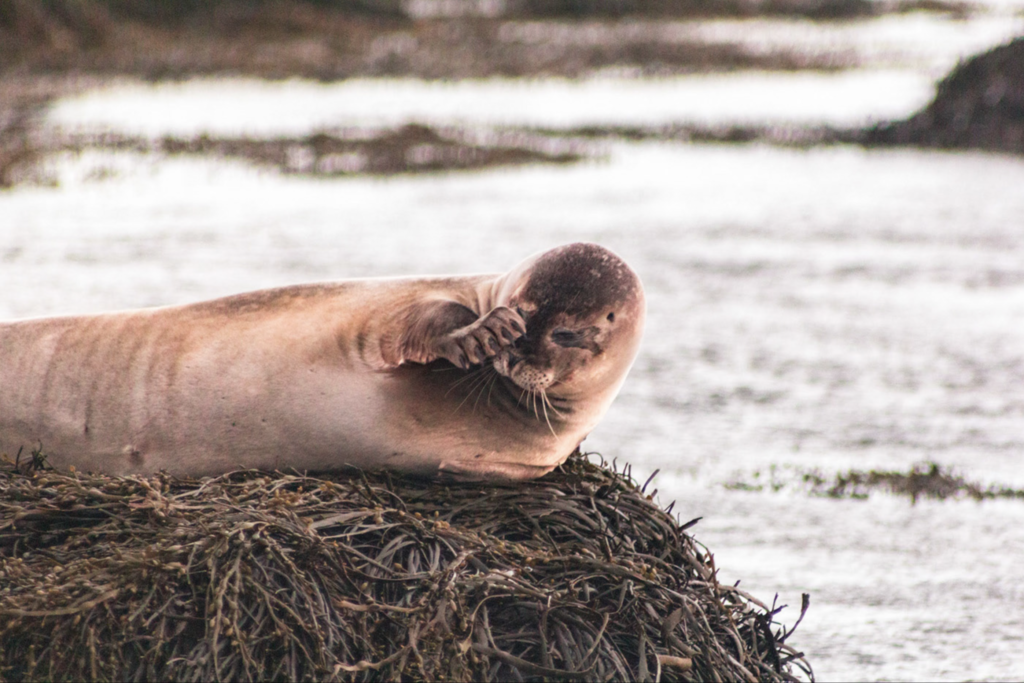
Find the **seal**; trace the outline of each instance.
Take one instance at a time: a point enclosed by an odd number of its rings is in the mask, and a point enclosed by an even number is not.
[[[194,304],[96,315],[22,320],[0,324],[0,451],[11,457],[22,448],[41,448],[55,467],[122,475],[166,472],[179,476],[213,475],[241,468],[317,471],[354,467],[477,480],[518,480],[540,476],[562,463],[605,414],[636,358],[647,308],[640,279],[616,254],[596,244],[574,243],[533,255],[505,274],[347,280],[263,290]]]

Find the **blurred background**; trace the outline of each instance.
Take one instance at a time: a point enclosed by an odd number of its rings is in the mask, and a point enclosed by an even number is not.
[[[792,605],[780,618],[795,621],[801,592],[811,593],[811,607],[795,638],[822,680],[1014,680],[1022,675],[1024,505],[1024,38],[1024,0],[50,0],[0,0],[0,319],[174,304],[295,282],[365,276],[504,271],[529,254],[568,241],[595,240],[619,252],[642,277],[649,295],[649,324],[640,357],[618,400],[583,447],[653,480],[660,499],[685,519],[704,517],[692,531],[714,552],[722,581],[736,582],[764,601]],[[930,471],[946,499],[884,489]]]

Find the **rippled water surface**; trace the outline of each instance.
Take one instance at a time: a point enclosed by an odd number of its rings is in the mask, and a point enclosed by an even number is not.
[[[696,535],[714,550],[723,577],[770,601],[773,594],[793,606],[809,591],[813,606],[795,638],[823,679],[1015,679],[1024,674],[1023,503],[909,502],[881,495],[864,502],[810,498],[799,492],[756,493],[727,490],[722,484],[757,471],[905,469],[926,459],[949,465],[977,481],[1024,487],[1024,160],[995,155],[827,148],[802,151],[767,147],[614,142],[593,160],[576,165],[382,179],[312,179],[261,171],[240,162],[94,152],[50,160],[56,187],[24,186],[0,195],[0,318],[178,303],[292,282],[371,275],[497,271],[540,249],[571,240],[596,240],[620,252],[642,276],[649,295],[649,324],[641,356],[618,401],[585,446],[633,465],[643,476],[658,468],[660,496],[686,518],[703,516]],[[102,126],[149,135],[200,131],[301,132],[315,127],[455,118],[472,123],[563,123],[593,116],[624,123],[648,116],[685,120],[687,88],[749,82],[757,93],[785,92],[802,78],[842,84],[844,120],[889,115],[887,107],[913,109],[932,86],[911,72],[903,101],[856,84],[886,82],[891,72],[827,76],[744,75],[696,81],[417,84],[364,81],[330,88],[300,83],[204,82],[159,88],[130,84],[60,104],[50,122],[69,128]],[[799,121],[833,121],[830,105],[798,107],[796,99],[735,112],[763,121],[790,104]]]

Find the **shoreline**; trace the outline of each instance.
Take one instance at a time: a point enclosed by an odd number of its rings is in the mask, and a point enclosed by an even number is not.
[[[203,77],[304,78],[328,82],[355,78],[395,77],[437,80],[494,77],[542,77],[577,78],[616,71],[634,78],[743,71],[836,71],[856,67],[855,58],[833,54],[804,54],[787,49],[758,52],[738,43],[700,41],[666,30],[653,16],[707,20],[707,12],[685,2],[654,3],[650,12],[616,16],[607,2],[575,3],[585,11],[571,22],[566,11],[541,13],[528,2],[507,4],[505,16],[409,18],[368,0],[359,11],[329,8],[305,2],[250,3],[227,0],[208,10],[192,10],[170,17],[146,16],[147,2],[129,13],[114,0],[74,4],[55,2],[53,11],[27,12],[23,4],[0,16],[0,188],[47,180],[39,175],[40,162],[55,153],[97,149],[220,155],[309,175],[376,175],[467,170],[528,163],[572,163],[596,156],[586,143],[606,139],[735,144],[756,143],[802,148],[833,144],[944,149],[972,149],[1024,155],[1024,123],[1017,113],[1024,94],[1006,83],[1024,73],[1024,38],[959,64],[938,86],[938,98],[914,116],[858,128],[823,125],[705,125],[684,121],[658,126],[492,127],[499,143],[479,145],[466,127],[428,125],[411,120],[408,131],[397,126],[361,143],[332,139],[325,152],[307,139],[337,138],[332,131],[314,132],[299,138],[183,137],[143,143],[123,135],[67,136],[41,127],[41,116],[52,101],[126,78],[165,83]],[[913,10],[959,16],[969,11],[961,4],[916,0],[878,5],[826,18],[834,22]],[[715,17],[813,17],[826,3],[762,3],[760,14],[749,4],[723,4]],[[304,150],[299,161],[281,149]]]

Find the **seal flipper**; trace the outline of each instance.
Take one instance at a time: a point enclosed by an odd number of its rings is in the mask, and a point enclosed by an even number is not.
[[[466,306],[453,300],[436,300],[431,302],[415,304],[404,309],[394,316],[386,324],[387,331],[381,337],[381,348],[383,359],[389,370],[408,362],[425,364],[444,357],[459,367],[458,356],[450,357],[439,350],[439,342],[448,337],[452,332],[470,325],[478,320],[479,314]],[[391,334],[390,330],[395,330],[398,334]]]
[[[504,306],[498,306],[472,323],[449,333],[435,341],[437,356],[452,361],[466,359],[468,363],[455,363],[466,370],[472,364],[481,364],[494,357],[505,348],[513,345],[518,338],[525,334],[526,327],[518,313]]]
[[[385,349],[384,360],[394,367],[404,362],[426,364],[442,358],[463,369],[467,369],[473,364],[479,364],[494,356],[525,333],[525,323],[515,311],[503,306],[496,307],[483,316],[479,316],[471,309],[455,301],[437,301],[426,304],[417,305],[402,316],[404,332],[390,355]]]

